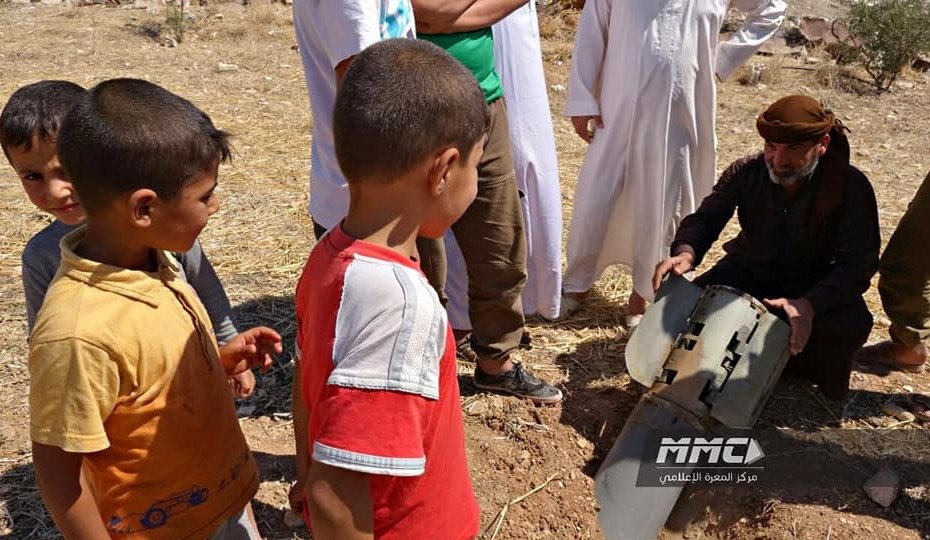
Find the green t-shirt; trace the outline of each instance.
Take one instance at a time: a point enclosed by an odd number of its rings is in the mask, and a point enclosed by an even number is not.
[[[492,30],[488,27],[483,29],[467,32],[448,34],[418,34],[419,38],[429,41],[444,49],[473,73],[478,81],[487,102],[490,103],[502,97],[503,91],[498,74],[495,69]]]

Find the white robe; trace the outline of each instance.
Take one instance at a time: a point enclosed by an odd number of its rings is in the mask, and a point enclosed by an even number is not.
[[[579,173],[567,247],[568,264],[562,288],[570,293],[587,291],[608,265],[620,264],[632,270],[633,289],[649,301],[653,296],[651,278],[655,265],[666,256],[680,220],[694,211],[713,186],[715,178],[715,116],[716,100],[715,73],[723,80],[754,54],[758,47],[779,28],[788,5],[781,0],[587,0],[578,26],[564,112],[568,116],[601,115],[605,127],[596,131]],[[729,41],[718,44],[718,34],[729,4],[748,15],[741,29]]]
[[[557,317],[559,310],[562,270],[562,209],[555,141],[542,60],[535,1],[531,1],[492,27],[496,68],[501,80],[507,105],[509,129],[518,187],[523,194],[522,203],[527,243],[527,282],[522,294],[523,311],[527,314],[537,313],[548,318]],[[448,265],[446,292],[449,298],[447,308],[453,327],[457,329],[471,329],[467,311],[467,278],[463,259],[450,231],[445,237]]]

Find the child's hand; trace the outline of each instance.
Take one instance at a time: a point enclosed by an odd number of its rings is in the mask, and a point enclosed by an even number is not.
[[[299,480],[292,484],[288,493],[288,500],[291,511],[302,516],[304,513],[304,507],[306,499],[305,488],[305,483]]]
[[[255,327],[242,332],[236,335],[220,348],[220,357],[222,365],[228,374],[235,375],[253,367],[259,367],[264,371],[271,367],[272,355],[281,353],[283,349],[280,335],[272,329],[267,327]]]
[[[250,397],[254,391],[256,381],[254,375],[251,370],[247,369],[240,373],[229,378],[231,390],[234,398],[239,398],[244,399]]]

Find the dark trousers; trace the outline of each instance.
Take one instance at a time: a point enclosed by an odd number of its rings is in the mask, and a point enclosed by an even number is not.
[[[315,240],[318,241],[327,231],[327,229],[319,224],[311,218]]]
[[[465,262],[468,278],[468,295],[469,315],[472,325],[471,346],[480,359],[502,359],[519,346],[524,327],[521,295],[526,279],[526,241],[519,193],[516,183],[505,105],[502,98],[490,104],[491,121],[483,156],[478,165],[478,191],[476,199],[452,228]],[[446,270],[446,260],[443,239],[418,238],[417,246],[423,271],[443,302],[447,299],[444,291]]]
[[[928,174],[909,205],[887,245],[881,258],[878,288],[884,309],[891,321],[889,332],[893,341],[911,348],[930,338],[930,257],[925,250],[930,234],[930,174]]]
[[[797,374],[816,384],[822,393],[830,399],[842,399],[848,392],[854,354],[866,341],[872,328],[873,318],[862,298],[858,297],[856,301],[815,314],[810,337],[803,351],[789,360],[786,371]],[[711,285],[726,285],[747,293],[758,299],[800,298],[808,288],[792,284],[765,284],[755,279],[751,269],[731,260],[724,259],[693,281],[701,287]],[[785,313],[778,310],[771,311],[781,318],[787,320]]]

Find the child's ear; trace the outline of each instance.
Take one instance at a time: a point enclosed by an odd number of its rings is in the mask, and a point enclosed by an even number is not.
[[[133,224],[139,227],[147,227],[151,225],[154,205],[158,198],[157,194],[152,189],[138,189],[130,194],[128,200],[128,205],[131,216],[131,220]]]
[[[431,196],[437,197],[441,195],[447,187],[446,184],[449,173],[458,163],[461,157],[460,152],[454,147],[449,147],[441,150],[435,154],[428,175],[428,184]]]

